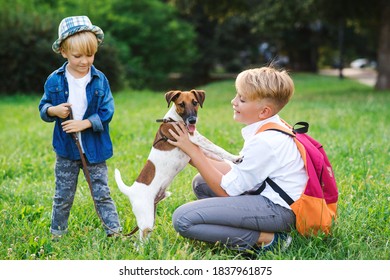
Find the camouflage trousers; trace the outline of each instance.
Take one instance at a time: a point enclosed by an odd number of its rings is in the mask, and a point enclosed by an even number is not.
[[[51,225],[51,233],[55,235],[62,235],[66,233],[68,229],[68,221],[71,208],[73,204],[77,186],[79,173],[82,168],[82,164],[80,160],[76,161],[67,159],[57,156],[55,167],[56,187],[53,202]],[[90,174],[92,187],[93,198],[96,204],[97,211],[104,222],[110,229],[109,229],[104,226],[107,235],[114,233],[113,231],[118,232],[122,231],[120,224],[116,208],[114,202],[111,197],[108,185],[108,174],[106,162],[95,164],[86,163]]]

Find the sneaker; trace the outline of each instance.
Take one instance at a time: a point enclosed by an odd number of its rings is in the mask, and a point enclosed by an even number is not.
[[[257,249],[258,251],[262,251],[264,252],[269,251],[273,251],[278,248],[282,252],[286,250],[290,245],[292,241],[292,237],[289,234],[285,233],[275,233],[274,235],[274,239],[268,244],[264,246],[258,246]]]
[[[121,234],[119,233],[111,233],[106,235],[108,236],[106,237],[111,238],[116,238],[121,236]]]

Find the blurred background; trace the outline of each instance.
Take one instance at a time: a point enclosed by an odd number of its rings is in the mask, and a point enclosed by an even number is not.
[[[44,83],[48,75],[64,63],[62,56],[54,53],[51,48],[52,44],[58,37],[58,25],[65,16],[86,15],[105,32],[105,39],[95,58],[95,66],[107,75],[113,91],[125,89],[149,89],[165,91],[172,88],[192,88],[214,80],[234,77],[239,71],[252,67],[260,67],[271,63],[292,72],[318,72],[325,69],[334,69],[341,79],[345,69],[373,69],[377,74],[375,85],[377,90],[390,88],[390,0],[217,0],[213,1],[201,0],[58,0],[0,0],[0,94],[42,93]]]

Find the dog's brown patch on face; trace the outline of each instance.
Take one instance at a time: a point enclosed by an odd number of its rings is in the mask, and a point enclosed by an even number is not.
[[[175,100],[176,108],[176,112],[182,117],[185,122],[188,117],[195,116],[196,118],[198,109],[201,104],[195,91],[184,91],[179,93],[178,96]]]
[[[165,94],[165,97],[169,107],[171,102],[175,102],[176,105],[180,104],[183,100],[179,100],[181,95],[182,98],[187,95],[187,100],[195,100],[202,108],[205,98],[205,91],[203,90],[196,90],[194,89],[190,91],[179,91],[181,90],[170,91]]]
[[[155,169],[155,165],[149,160],[147,160],[147,161],[141,172],[136,180],[136,182],[145,184],[146,185],[150,185],[153,180],[154,179],[156,170]]]
[[[165,94],[165,97],[169,106],[171,102],[175,103],[176,112],[182,119],[186,125],[189,133],[192,135],[195,130],[197,119],[197,112],[200,106],[201,108],[205,99],[205,92],[202,90],[194,90],[194,89],[190,91],[170,91]]]
[[[169,129],[175,130],[172,124],[170,123],[165,123],[161,124],[156,134],[154,141],[153,147],[159,150],[164,151],[169,151],[174,149],[175,147],[167,142],[168,138],[174,141],[175,140],[171,135],[169,131]]]

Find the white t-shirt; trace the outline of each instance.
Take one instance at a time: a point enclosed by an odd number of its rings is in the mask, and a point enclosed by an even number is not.
[[[242,129],[242,135],[244,139],[244,146],[240,153],[243,157],[243,161],[239,164],[231,164],[232,169],[222,177],[221,186],[230,196],[237,196],[247,191],[255,191],[268,176],[278,185],[294,200],[298,199],[302,193],[308,179],[303,160],[293,139],[289,136],[277,131],[267,131],[256,134],[257,130],[263,125],[269,122],[273,122],[285,126],[278,115],[247,126]],[[290,209],[292,208],[266,183],[266,187],[261,194],[275,203]]]
[[[69,71],[66,71],[66,77],[68,82],[69,92],[68,103],[72,104],[71,109],[72,107],[73,119],[76,120],[83,120],[88,104],[86,93],[86,85],[90,82],[91,78],[91,70],[85,76],[81,78],[77,78],[73,77]],[[81,134],[79,131],[77,134],[79,139],[82,150],[84,153],[84,149],[82,143]]]

